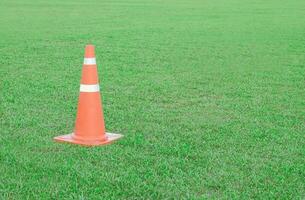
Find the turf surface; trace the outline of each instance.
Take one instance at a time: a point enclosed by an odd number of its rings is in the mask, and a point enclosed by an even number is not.
[[[305,0],[167,0],[163,1],[127,0],[104,1],[100,0],[55,0],[51,1],[33,0],[1,0],[0,7],[0,199],[202,199],[206,198],[243,199],[255,198],[264,199],[305,199],[305,193],[305,40]],[[107,131],[124,133],[124,138],[112,145],[95,148],[81,148],[77,146],[54,143],[52,137],[72,132],[74,125],[84,47],[88,43],[96,44],[96,50]]]

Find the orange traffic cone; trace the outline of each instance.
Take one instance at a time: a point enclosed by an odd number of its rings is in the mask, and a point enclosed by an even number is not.
[[[107,144],[122,137],[120,134],[108,133],[105,132],[105,127],[99,88],[97,69],[95,56],[94,49],[94,45],[87,45],[85,49],[85,55],[83,67],[80,87],[80,91],[76,121],[74,132],[70,134],[56,137],[54,139],[58,142],[64,142],[71,143],[88,146],[102,145]]]

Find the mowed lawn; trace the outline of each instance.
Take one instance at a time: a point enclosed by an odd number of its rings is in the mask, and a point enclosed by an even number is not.
[[[1,0],[0,5],[0,199],[228,199],[305,199],[305,0],[163,0],[54,0],[50,1],[36,0]],[[92,148],[88,148],[52,142],[55,136],[71,133],[74,127],[84,49],[85,45],[90,43],[96,45],[96,53],[107,131],[125,134],[124,138],[111,145]]]

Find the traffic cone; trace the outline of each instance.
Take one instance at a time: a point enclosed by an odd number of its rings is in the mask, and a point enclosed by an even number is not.
[[[85,55],[83,67],[82,71],[82,75],[80,87],[80,91],[77,114],[74,132],[70,134],[66,135],[59,136],[54,138],[55,141],[60,142],[64,142],[88,146],[104,145],[112,142],[122,137],[122,135],[118,134],[110,133],[106,133],[102,108],[100,93],[98,78],[96,62],[94,50],[94,45],[87,45],[85,49]]]

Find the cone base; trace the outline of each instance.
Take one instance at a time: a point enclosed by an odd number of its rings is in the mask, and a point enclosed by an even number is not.
[[[96,141],[89,140],[91,141],[78,140],[74,138],[73,137],[73,133],[71,133],[71,134],[54,137],[54,140],[57,142],[66,143],[70,143],[85,146],[93,146],[104,145],[109,144],[116,140],[117,140],[124,136],[120,134],[110,133],[106,133],[107,139],[105,140],[94,140]]]

